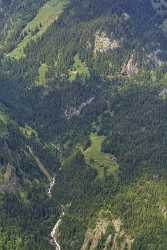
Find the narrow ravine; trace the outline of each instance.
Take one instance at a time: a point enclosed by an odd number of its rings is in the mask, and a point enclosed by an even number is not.
[[[65,210],[71,206],[71,202],[70,204],[68,204],[65,206],[62,205],[62,211],[58,220],[55,225],[50,234],[51,237],[50,241],[50,245],[52,245],[53,246],[55,250],[62,250],[62,249],[57,239],[59,234],[59,228],[62,222],[63,218],[65,215]]]
[[[57,176],[53,177],[50,183],[48,190],[48,195],[51,199],[52,197],[52,193],[53,189],[56,184],[56,177]]]
[[[41,171],[44,175],[45,177],[46,175],[46,177],[51,184],[53,178],[52,177],[46,168],[40,160],[35,154],[30,146],[27,146],[27,148],[30,154],[33,158],[37,164],[37,165]]]
[[[72,119],[74,116],[78,116],[76,117],[80,116],[81,113],[84,108],[89,105],[94,101],[95,97],[91,97],[90,99],[85,102],[82,103],[78,108],[78,110],[76,107],[72,107],[68,110],[67,108],[65,111],[65,116],[67,119],[68,120]]]
[[[61,247],[57,241],[57,237],[59,230],[59,228],[62,222],[62,220],[65,214],[63,210],[62,212],[59,219],[55,225],[52,231],[51,232],[51,239],[50,244],[55,247],[55,250],[61,250]]]
[[[37,164],[37,166],[38,166],[40,170],[48,180],[49,182],[49,186],[48,191],[47,193],[50,198],[52,198],[52,192],[54,188],[54,187],[56,184],[56,176],[52,177],[45,166],[44,165],[40,160],[35,154],[30,146],[27,146],[27,148],[29,152]]]

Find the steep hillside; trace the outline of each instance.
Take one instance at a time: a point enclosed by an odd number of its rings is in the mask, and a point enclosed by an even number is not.
[[[166,250],[167,202],[166,198],[167,186],[166,160],[167,156],[167,118],[166,114],[167,104],[167,60],[166,11],[160,12],[151,0],[120,0],[116,1],[112,0],[44,0],[38,1],[15,0],[11,1],[0,1],[0,43],[1,47],[0,58],[0,212],[0,250],[46,250],[50,249],[77,250]],[[164,7],[163,0],[160,7]]]
[[[21,38],[22,34],[21,35],[22,30],[31,19],[37,14],[38,8],[46,2],[46,0],[30,1],[10,0],[4,1],[2,0],[1,3],[0,19],[1,21],[0,28],[0,32],[1,36],[0,41],[1,49],[4,51],[8,51],[15,47],[18,42]]]
[[[62,12],[63,10],[64,5],[68,3],[68,1],[60,1],[50,0],[52,1],[47,1],[38,11],[37,15],[31,21],[27,23],[23,30],[21,31],[20,36],[21,36],[20,40],[16,46],[16,48],[12,51],[9,54],[10,57],[15,57],[13,58],[19,59],[25,56],[24,54],[24,50],[28,44],[32,42],[32,41],[36,41],[39,37],[40,39],[42,35],[48,28],[58,17]]]

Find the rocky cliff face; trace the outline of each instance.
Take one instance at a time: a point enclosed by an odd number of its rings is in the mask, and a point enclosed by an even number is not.
[[[113,38],[112,34],[111,33],[111,37],[108,37],[106,33],[104,32],[96,32],[95,37],[95,42],[94,53],[96,54],[98,52],[102,53],[107,51],[109,50],[113,50],[120,47],[119,41]]]
[[[136,61],[135,60],[134,55],[132,54],[127,63],[126,65],[126,63],[123,65],[121,73],[130,77],[131,76],[136,75],[139,71],[138,65]]]
[[[81,248],[81,250],[92,250],[101,249],[106,250],[110,249],[115,250],[130,250],[132,249],[133,239],[124,231],[122,223],[120,218],[115,218],[109,213],[105,214],[104,212],[100,212],[99,216],[96,221],[94,228],[88,228],[88,229],[85,235],[85,239],[83,244]]]

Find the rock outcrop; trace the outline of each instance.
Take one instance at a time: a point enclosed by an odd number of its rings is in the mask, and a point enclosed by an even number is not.
[[[98,52],[103,53],[109,50],[113,50],[119,48],[120,46],[119,41],[113,38],[112,39],[113,35],[111,33],[111,38],[107,36],[108,35],[104,32],[98,32],[100,31],[96,32],[95,36],[95,40],[94,53],[96,54]]]
[[[12,193],[16,192],[16,191],[18,188],[18,179],[15,173],[15,169],[8,163],[6,167],[4,167],[4,172],[3,176],[1,173],[0,180],[0,193]]]
[[[106,232],[110,222],[105,218],[99,218],[94,229],[88,229],[85,235],[85,239],[83,244],[81,250],[95,250],[97,247],[99,243],[102,238],[103,234],[104,236]]]
[[[113,219],[111,214],[109,214],[105,216],[100,213],[95,226],[92,230],[92,228],[88,228],[87,233],[86,231],[84,242],[81,248],[81,250],[96,250],[100,243],[100,245],[101,249],[106,250],[110,249],[113,250],[130,250],[132,249],[133,239],[123,230],[122,225],[120,218],[115,219],[114,217]]]
[[[128,59],[128,63],[125,63],[122,68],[121,73],[121,74],[126,75],[129,77],[130,77],[139,73],[139,70],[138,65],[133,54],[132,54],[129,60]]]
[[[65,110],[65,116],[67,119],[68,120],[69,120],[76,116],[77,117],[79,117],[82,111],[85,107],[89,105],[94,101],[95,97],[91,97],[91,98],[81,104],[78,108],[74,107],[71,107]]]

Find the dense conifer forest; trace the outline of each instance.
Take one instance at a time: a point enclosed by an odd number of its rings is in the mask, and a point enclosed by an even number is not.
[[[161,14],[149,0],[32,0],[1,0],[0,5],[0,250],[47,250],[51,249],[74,250],[167,250],[167,113],[167,24],[166,13]]]

